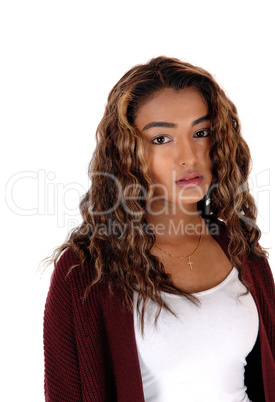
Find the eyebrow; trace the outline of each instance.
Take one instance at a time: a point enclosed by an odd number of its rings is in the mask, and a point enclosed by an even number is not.
[[[158,127],[173,128],[177,128],[177,124],[168,122],[160,121],[154,121],[156,122],[151,122],[144,126],[143,131],[147,130],[153,127]],[[206,115],[201,117],[192,122],[192,126],[194,126],[202,122],[206,121],[210,119],[210,115],[208,114]]]

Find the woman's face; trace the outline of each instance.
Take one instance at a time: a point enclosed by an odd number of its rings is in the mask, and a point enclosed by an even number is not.
[[[209,153],[211,148],[210,131],[210,123],[207,104],[200,93],[195,88],[188,88],[177,91],[171,88],[166,88],[157,94],[146,103],[138,109],[135,121],[135,125],[145,141],[146,157],[150,173],[154,182],[156,203],[164,199],[169,202],[182,205],[189,204],[195,204],[204,197],[211,183],[212,177]]]

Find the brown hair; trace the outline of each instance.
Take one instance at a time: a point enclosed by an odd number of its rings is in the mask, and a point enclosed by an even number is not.
[[[256,207],[255,202],[249,191],[248,180],[251,159],[249,149],[241,134],[240,125],[236,108],[210,74],[205,70],[174,58],[156,57],[146,64],[136,66],[128,71],[119,81],[110,92],[104,115],[98,127],[96,135],[97,143],[89,168],[91,186],[79,205],[83,222],[69,234],[65,242],[54,251],[55,255],[49,263],[56,262],[61,253],[69,246],[78,254],[82,268],[86,262],[95,267],[96,277],[86,290],[84,300],[93,285],[106,277],[111,291],[115,288],[122,289],[124,304],[128,309],[133,307],[132,294],[133,290],[139,290],[138,306],[144,301],[141,313],[142,329],[146,303],[150,298],[160,306],[157,316],[163,306],[173,313],[161,298],[160,291],[183,295],[194,301],[194,298],[178,289],[172,284],[170,276],[165,273],[163,265],[150,251],[155,241],[155,235],[148,227],[145,217],[146,205],[153,197],[152,182],[146,165],[143,141],[134,126],[136,113],[140,106],[156,93],[164,88],[172,88],[176,90],[189,87],[195,88],[202,94],[208,105],[210,115],[212,147],[210,155],[212,163],[213,184],[209,193],[198,204],[198,209],[205,220],[209,214],[226,222],[232,266],[238,267],[240,280],[246,285],[243,278],[244,274],[240,256],[251,253],[263,258],[267,255],[258,244],[261,233],[256,224]],[[206,198],[210,200],[206,208]],[[115,226],[117,230],[109,230]]]

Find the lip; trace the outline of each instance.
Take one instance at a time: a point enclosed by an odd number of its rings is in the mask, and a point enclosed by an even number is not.
[[[203,181],[203,177],[200,173],[197,172],[186,174],[178,180],[176,182],[177,185],[182,188],[191,188],[199,186],[202,182]]]

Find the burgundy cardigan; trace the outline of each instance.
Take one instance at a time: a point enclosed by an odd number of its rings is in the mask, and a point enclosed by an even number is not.
[[[104,280],[92,287],[87,300],[83,304],[82,299],[85,288],[93,280],[94,270],[90,265],[83,271],[79,268],[73,269],[69,276],[65,276],[72,265],[79,263],[78,257],[71,248],[67,248],[58,260],[53,273],[45,307],[44,322],[45,387],[45,401],[95,401],[144,402],[142,381],[136,345],[132,313],[123,310],[119,293],[111,295]],[[275,402],[275,300],[273,276],[267,261],[250,256],[243,259],[246,280],[249,284],[259,312],[259,336],[254,348],[248,356],[245,377],[248,395],[253,402]],[[224,230],[221,225],[220,236],[214,236],[227,255],[228,241]]]

